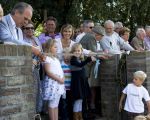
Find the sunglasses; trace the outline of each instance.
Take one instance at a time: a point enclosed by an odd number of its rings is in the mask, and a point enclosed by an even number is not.
[[[34,30],[34,27],[26,27],[22,29],[29,30]]]
[[[92,26],[88,28],[92,29],[95,27]]]

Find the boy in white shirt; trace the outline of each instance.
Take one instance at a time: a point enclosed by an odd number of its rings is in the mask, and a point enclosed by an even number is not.
[[[143,71],[136,71],[133,76],[133,83],[127,85],[123,91],[122,94],[119,105],[119,111],[121,111],[122,107],[122,103],[125,97],[126,96],[127,96],[126,99],[124,109],[127,114],[127,120],[133,120],[135,116],[142,115],[144,112],[144,105],[142,99],[144,98],[145,102],[146,101],[148,109],[148,113],[150,113],[150,97],[148,92],[144,87],[143,85],[142,85],[147,76]]]

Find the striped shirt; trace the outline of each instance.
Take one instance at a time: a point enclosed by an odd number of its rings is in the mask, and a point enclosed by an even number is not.
[[[70,90],[71,80],[71,70],[70,65],[69,65],[65,63],[63,62],[65,61],[62,61],[61,66],[64,72],[65,80],[65,86],[66,90]]]

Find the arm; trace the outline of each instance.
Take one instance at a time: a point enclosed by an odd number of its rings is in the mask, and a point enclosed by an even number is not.
[[[133,51],[134,49],[129,43],[125,42],[122,38],[118,36],[119,38],[118,37],[119,41],[120,48],[121,48],[128,51]]]
[[[121,112],[122,108],[122,103],[126,95],[127,94],[122,93],[119,104],[119,112]]]
[[[74,56],[73,56],[70,61],[71,65],[79,67],[83,67],[84,66],[89,62],[91,61],[91,58],[89,57],[84,61],[78,62],[77,58]]]
[[[65,83],[64,82],[64,78],[60,78],[60,77],[52,73],[51,74],[49,67],[50,69],[50,64],[49,63],[45,63],[44,66],[45,71],[48,77],[49,77],[57,81],[61,84]]]
[[[146,102],[148,109],[148,114],[150,114],[150,100]]]

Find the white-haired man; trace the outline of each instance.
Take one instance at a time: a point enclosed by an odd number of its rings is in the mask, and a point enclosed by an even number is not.
[[[132,51],[135,49],[129,45],[131,44],[129,44],[122,39],[114,30],[114,22],[110,20],[107,20],[104,24],[105,32],[106,34],[100,42],[102,47],[104,51],[113,52],[117,53],[120,52],[121,48],[123,50]]]
[[[145,30],[142,28],[138,28],[136,31],[136,36],[132,39],[131,43],[130,43],[132,47],[136,50],[141,51],[145,50],[144,39],[146,35]]]
[[[146,35],[144,39],[144,43],[145,47],[146,50],[150,50],[150,26],[146,26],[145,29]]]

